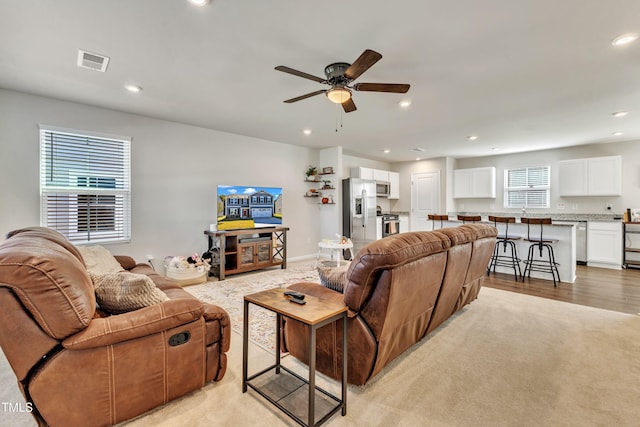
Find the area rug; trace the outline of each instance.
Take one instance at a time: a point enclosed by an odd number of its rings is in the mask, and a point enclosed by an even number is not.
[[[317,271],[313,266],[313,262],[307,261],[291,266],[286,269],[275,268],[264,271],[229,276],[223,281],[210,281],[201,285],[185,287],[184,289],[202,301],[217,305],[224,308],[230,315],[232,329],[242,336],[243,322],[243,301],[245,295],[276,287],[287,287],[293,283],[304,282],[314,282],[319,283],[319,277]],[[268,350],[275,350],[275,313],[250,304],[249,319],[249,337],[251,341]]]

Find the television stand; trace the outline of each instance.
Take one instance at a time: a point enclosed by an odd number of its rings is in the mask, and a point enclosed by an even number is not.
[[[270,227],[266,228],[257,228],[211,231],[203,231],[208,238],[208,250],[213,251],[217,250],[219,255],[218,259],[214,261],[210,274],[215,275],[216,271],[219,280],[224,280],[226,275],[229,275],[251,271],[273,266],[280,265],[282,269],[286,269],[286,234],[289,229],[288,227]]]

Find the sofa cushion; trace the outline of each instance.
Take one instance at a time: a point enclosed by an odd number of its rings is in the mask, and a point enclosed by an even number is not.
[[[169,299],[165,293],[158,289],[150,278],[144,275],[125,272],[98,274],[88,272],[94,284],[97,301],[101,308],[112,313],[121,313],[135,310],[162,302]]]
[[[124,271],[123,267],[111,253],[105,248],[99,245],[91,245],[89,246],[79,246],[78,249],[82,255],[87,269],[89,272],[97,275],[120,272]]]

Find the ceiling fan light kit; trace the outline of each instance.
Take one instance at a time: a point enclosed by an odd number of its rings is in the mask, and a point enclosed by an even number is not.
[[[347,101],[351,98],[351,91],[343,87],[337,87],[327,90],[326,95],[330,101],[337,104],[341,104]]]
[[[286,103],[293,103],[319,94],[324,93],[331,102],[342,105],[345,112],[351,112],[357,109],[352,98],[352,91],[384,92],[391,93],[405,93],[411,88],[409,84],[363,83],[357,83],[351,86],[351,83],[382,58],[382,55],[372,50],[367,49],[351,64],[343,62],[332,63],[325,67],[325,79],[300,71],[284,66],[279,66],[275,67],[276,70],[331,86],[331,89],[319,90],[283,101]]]

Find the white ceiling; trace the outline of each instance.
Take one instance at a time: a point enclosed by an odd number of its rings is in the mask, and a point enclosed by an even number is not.
[[[444,156],[473,157],[593,143],[640,139],[640,41],[616,49],[610,41],[621,33],[640,32],[640,0],[467,0],[445,1],[421,0],[326,0],[319,2],[295,0],[216,0],[200,9],[183,0],[0,0],[0,87],[32,93],[286,143],[320,148],[341,145],[346,153],[390,162]],[[352,62],[367,48],[380,52],[384,57],[355,82],[410,83],[408,94],[354,92],[357,111],[346,114],[322,94],[290,105],[281,101],[326,87],[319,83],[273,70],[280,64],[321,77],[325,66],[333,62]],[[108,56],[112,59],[105,74],[76,67],[78,48]],[[122,88],[128,82],[144,87],[140,94],[131,94]],[[403,111],[397,103],[404,98],[412,100],[411,107]],[[613,118],[612,111],[630,110],[626,118]],[[314,131],[309,137],[301,133],[306,127]],[[475,142],[466,139],[472,134],[480,136]],[[425,148],[422,154],[410,150],[416,147]],[[612,136],[613,131],[624,131],[624,136]]]

